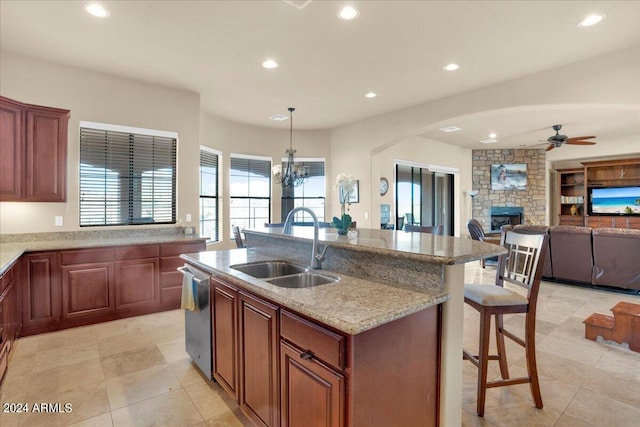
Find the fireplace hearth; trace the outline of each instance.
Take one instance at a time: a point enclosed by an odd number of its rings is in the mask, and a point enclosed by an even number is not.
[[[490,211],[491,217],[491,232],[500,232],[501,225],[518,225],[523,223],[524,209],[521,207],[500,207],[492,206]]]

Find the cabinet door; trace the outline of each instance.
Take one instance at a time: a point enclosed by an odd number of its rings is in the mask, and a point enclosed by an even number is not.
[[[322,364],[304,352],[281,340],[280,348],[281,372],[281,379],[280,383],[282,404],[281,427],[298,426],[338,427],[344,425],[344,408],[345,394],[344,377],[340,374]]]
[[[238,320],[237,307],[238,294],[237,290],[220,282],[214,278],[212,282],[212,313],[213,321],[212,334],[214,379],[231,395],[237,399],[238,374],[237,354],[238,350],[237,341],[237,324]]]
[[[115,297],[116,295],[115,307],[116,311],[125,310],[135,308],[153,308],[159,304],[159,262],[157,258],[144,259],[115,262]]]
[[[89,264],[62,266],[62,316],[64,320],[82,317],[97,317],[106,316],[114,312],[115,308],[113,263],[93,263]]]
[[[28,107],[26,114],[26,128],[25,143],[26,147],[25,178],[25,201],[49,201],[62,202],[66,200],[67,129],[68,119],[68,111],[41,107]]]
[[[239,401],[241,407],[244,411],[257,425],[272,426],[279,426],[279,371],[278,348],[278,308],[272,305],[246,294],[240,292],[240,371],[241,383]]]
[[[182,288],[182,273],[178,272],[177,268],[184,265],[185,261],[179,255],[183,253],[191,253],[205,251],[207,246],[204,241],[194,243],[171,243],[161,245],[160,249],[161,253],[160,262],[160,296],[162,307],[170,309],[180,307]]]
[[[59,281],[59,271],[57,253],[52,252],[27,255],[24,259],[23,304],[23,327],[24,335],[50,331],[56,327],[60,318],[61,308],[61,295]]]
[[[9,201],[20,200],[22,197],[22,183],[23,177],[22,166],[24,162],[23,125],[23,111],[20,105],[10,100],[0,97],[0,201]]]

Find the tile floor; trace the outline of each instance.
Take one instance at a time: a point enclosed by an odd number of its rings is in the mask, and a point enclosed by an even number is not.
[[[0,426],[173,426],[247,426],[251,424],[238,408],[216,384],[207,382],[192,365],[184,349],[183,314],[178,310],[19,339],[0,394],[0,403],[71,403],[73,411],[68,413],[0,413]],[[613,427],[636,426],[640,415],[640,355],[614,343],[585,341],[583,320],[593,312],[605,313],[620,300],[640,303],[640,297],[544,282],[541,289],[537,321],[537,352],[544,408],[539,411],[532,406],[528,384],[488,390],[484,419],[475,415],[476,369],[468,362],[464,362],[462,399],[463,397],[463,426],[609,426]],[[491,266],[481,270],[477,262],[466,265],[466,282],[492,284],[495,271]],[[477,312],[466,308],[464,346],[471,349],[477,348]],[[515,375],[524,372],[523,350],[507,342],[510,372]],[[516,333],[523,329],[522,315],[512,315],[504,321]],[[490,375],[499,377],[498,366],[491,362]]]

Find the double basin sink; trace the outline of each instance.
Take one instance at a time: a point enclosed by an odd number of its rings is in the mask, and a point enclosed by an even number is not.
[[[285,261],[261,261],[251,263],[232,265],[229,267],[231,268],[258,279],[262,279],[273,285],[286,288],[305,288],[325,284],[338,282],[339,278],[319,273],[312,269]]]

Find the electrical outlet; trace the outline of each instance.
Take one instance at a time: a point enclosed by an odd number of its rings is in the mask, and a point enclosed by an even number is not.
[[[55,226],[63,226],[63,216],[55,216]]]
[[[364,219],[368,219],[369,218],[369,214],[368,212],[364,212]]]
[[[185,222],[191,222],[192,220],[192,215],[189,213],[188,212],[185,216]]]

